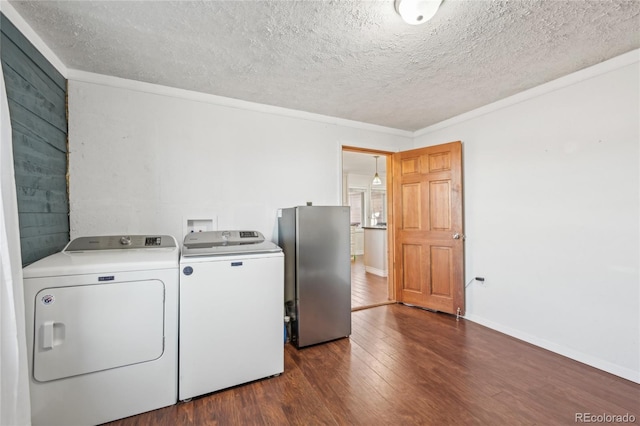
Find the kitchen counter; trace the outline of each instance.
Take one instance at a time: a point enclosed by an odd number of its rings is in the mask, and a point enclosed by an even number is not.
[[[364,259],[365,271],[379,276],[386,277],[388,276],[387,245],[387,227],[379,226],[364,227]]]

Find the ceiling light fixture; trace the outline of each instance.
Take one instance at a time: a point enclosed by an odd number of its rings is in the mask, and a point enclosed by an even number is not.
[[[426,22],[435,15],[442,1],[443,0],[395,0],[395,9],[405,22],[412,25],[418,25]]]
[[[376,165],[376,170],[372,183],[372,185],[381,185],[382,183],[382,182],[378,174],[378,156],[377,155],[373,157],[375,157]]]

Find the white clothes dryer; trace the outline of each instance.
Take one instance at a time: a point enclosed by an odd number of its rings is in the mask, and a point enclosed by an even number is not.
[[[179,263],[179,246],[171,235],[85,237],[74,239],[59,253],[51,255],[24,268],[24,283],[27,343],[28,347],[32,424],[37,425],[95,425],[175,404],[177,400]]]

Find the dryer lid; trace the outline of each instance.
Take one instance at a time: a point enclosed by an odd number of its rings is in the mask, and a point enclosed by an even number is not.
[[[112,272],[139,271],[177,268],[179,263],[179,249],[178,244],[174,237],[166,235],[132,235],[127,237],[131,239],[131,244],[121,244],[122,236],[111,236],[79,237],[70,242],[61,252],[50,255],[23,268],[24,278],[32,278]]]

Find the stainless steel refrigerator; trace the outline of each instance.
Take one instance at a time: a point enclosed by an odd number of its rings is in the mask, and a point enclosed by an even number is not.
[[[351,276],[350,253],[350,212],[347,206],[300,206],[282,209],[279,213],[278,224],[279,245],[283,250],[285,257],[285,307],[290,319],[291,342],[299,348],[349,336],[351,332]]]

